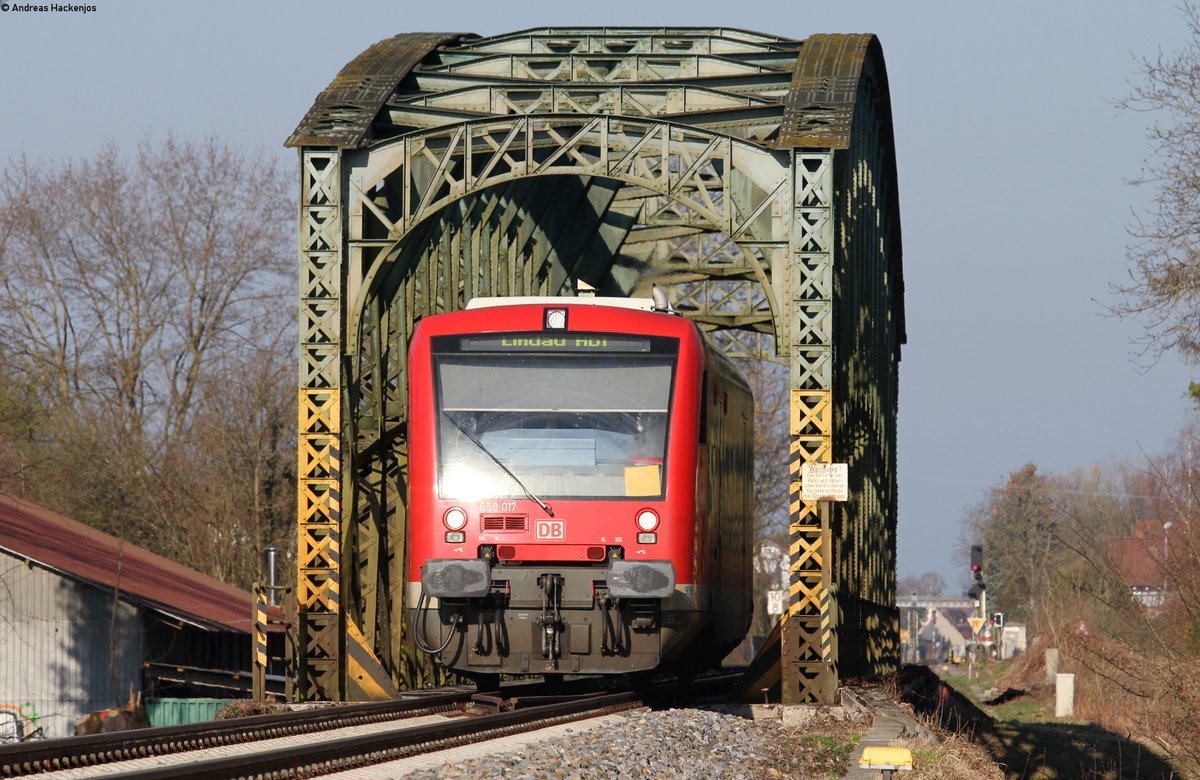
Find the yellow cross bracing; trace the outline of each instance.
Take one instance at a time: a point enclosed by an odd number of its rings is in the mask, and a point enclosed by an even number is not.
[[[299,557],[302,697],[372,698],[423,673],[406,650],[403,604],[406,467],[405,350],[414,320],[484,295],[569,295],[580,279],[611,295],[642,293],[654,282],[670,288],[677,308],[720,336],[721,347],[735,356],[773,359],[789,364],[792,401],[790,477],[792,582],[775,675],[785,701],[829,700],[841,670],[857,673],[893,665],[894,515],[895,365],[903,338],[898,209],[886,78],[879,43],[870,35],[816,35],[800,41],[727,28],[540,28],[487,38],[451,33],[401,35],[374,45],[347,66],[317,100],[289,142],[301,156],[301,335]],[[821,507],[800,501],[801,463],[849,461],[855,493],[847,506]]]

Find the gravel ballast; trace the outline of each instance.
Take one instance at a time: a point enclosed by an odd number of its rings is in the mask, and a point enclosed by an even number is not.
[[[799,739],[807,730],[785,727],[777,720],[754,721],[737,716],[699,709],[675,709],[660,711],[638,710],[611,720],[605,725],[522,747],[517,750],[416,771],[402,776],[419,780],[445,780],[451,778],[501,778],[516,780],[589,780],[593,778],[713,778],[775,778],[793,776],[789,770],[795,750]]]

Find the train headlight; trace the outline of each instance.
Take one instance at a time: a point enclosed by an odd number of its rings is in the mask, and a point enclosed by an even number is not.
[[[443,522],[447,529],[454,531],[461,531],[465,526],[467,522],[467,515],[463,509],[456,507],[452,507],[446,511],[443,517]]]
[[[566,329],[568,312],[566,308],[546,308],[544,310],[543,329]]]
[[[650,509],[644,509],[639,512],[636,517],[636,523],[639,529],[644,532],[652,532],[659,526],[659,518],[656,512]]]

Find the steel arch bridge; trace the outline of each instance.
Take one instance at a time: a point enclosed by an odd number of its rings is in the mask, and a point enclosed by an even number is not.
[[[300,335],[298,557],[300,696],[351,699],[387,696],[412,673],[402,601],[406,474],[406,345],[417,318],[462,307],[474,296],[571,294],[580,280],[609,295],[643,294],[654,282],[670,290],[676,307],[713,332],[730,355],[778,360],[790,366],[790,602],[778,645],[782,661],[763,679],[789,701],[829,701],[841,676],[892,669],[899,658],[895,588],[897,362],[904,337],[899,210],[888,86],[881,47],[873,35],[815,35],[795,41],[732,28],[539,28],[485,38],[469,34],[404,34],[376,43],[347,65],[321,94],[288,141],[300,154]],[[851,501],[831,506],[801,501],[801,464],[835,461],[850,463]]]

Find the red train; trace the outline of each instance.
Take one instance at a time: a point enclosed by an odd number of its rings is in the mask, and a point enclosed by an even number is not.
[[[447,667],[476,679],[505,674],[626,673],[666,667],[688,672],[714,666],[745,635],[751,616],[752,395],[740,372],[684,317],[655,311],[650,300],[583,298],[476,299],[466,310],[423,318],[410,344],[410,439],[407,603],[416,644]]]

